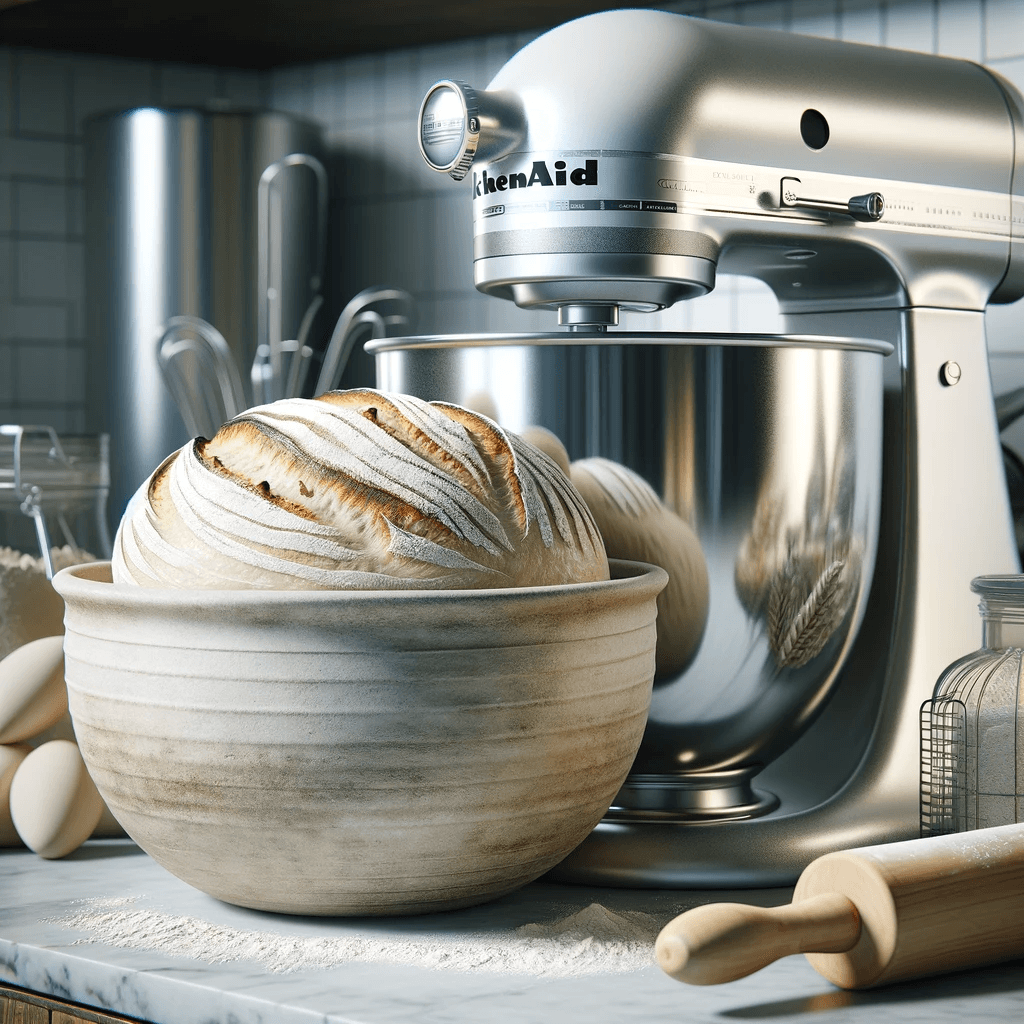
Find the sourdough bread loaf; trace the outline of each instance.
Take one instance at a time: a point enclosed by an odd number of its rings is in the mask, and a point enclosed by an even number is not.
[[[465,589],[546,585],[608,579],[604,542],[584,501],[560,469],[544,454],[483,416],[454,405],[363,389],[328,393],[316,399],[287,399],[249,410],[222,427],[212,439],[195,438],[160,465],[129,505],[115,539],[112,568],[114,583],[158,587],[306,589]]]

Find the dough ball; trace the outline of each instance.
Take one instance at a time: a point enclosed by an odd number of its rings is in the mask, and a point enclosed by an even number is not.
[[[691,527],[663,503],[642,477],[618,463],[602,458],[590,458],[571,463],[571,479],[586,501],[601,531],[609,557],[649,562],[661,566],[669,573],[669,582],[658,598],[656,676],[662,678],[676,674],[687,666],[697,651],[704,632],[709,610],[709,583],[706,563],[699,540]]]
[[[112,568],[114,583],[161,587],[309,589],[468,589],[547,585],[608,579],[607,560],[599,531],[583,499],[565,476],[533,447],[481,415],[454,405],[364,389],[326,394],[314,400],[288,399],[249,410],[222,427],[212,439],[196,438],[166,460],[132,499],[116,535]]]
[[[487,390],[479,390],[462,400],[461,404],[468,409],[492,420],[498,423],[499,419],[496,403],[492,395]]]
[[[570,473],[570,461],[567,451],[558,436],[546,428],[538,425],[530,425],[520,432],[520,436],[550,457],[562,470],[568,477]]]

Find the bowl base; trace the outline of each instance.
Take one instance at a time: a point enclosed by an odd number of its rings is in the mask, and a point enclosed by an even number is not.
[[[630,774],[621,788],[604,820],[611,822],[649,821],[682,822],[702,822],[747,819],[767,814],[779,807],[779,798],[772,793],[753,789],[752,780],[761,768],[753,767],[701,773]]]

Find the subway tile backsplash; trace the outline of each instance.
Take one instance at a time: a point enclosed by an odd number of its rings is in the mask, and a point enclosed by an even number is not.
[[[103,341],[84,337],[82,127],[90,113],[145,104],[190,105],[222,100],[245,106],[270,106],[311,117],[324,125],[333,171],[330,320],[360,287],[387,282],[406,288],[416,296],[420,333],[535,330],[552,326],[553,314],[527,312],[477,293],[472,284],[470,212],[466,185],[429,172],[418,156],[414,122],[423,93],[436,79],[453,76],[480,86],[537,33],[519,33],[365,55],[262,73],[0,47],[0,421],[47,422],[64,431],[82,430],[85,422],[85,365],[91,346]],[[663,7],[699,16],[983,61],[1024,89],[1024,14],[1020,0],[683,0]],[[643,329],[769,331],[779,329],[777,303],[767,288],[754,280],[722,276],[714,293],[656,315],[623,317],[626,324]],[[1024,304],[989,311],[989,340],[995,389],[1024,386]],[[371,383],[371,360],[356,357],[345,383]],[[1023,427],[1006,437],[1024,452]]]

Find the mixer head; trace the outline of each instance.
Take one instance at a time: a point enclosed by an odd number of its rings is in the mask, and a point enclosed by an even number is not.
[[[784,310],[813,311],[917,305],[967,309],[1018,299],[1024,290],[1024,103],[1014,87],[989,70],[969,62],[704,21],[662,12],[629,10],[599,13],[563,25],[527,45],[502,68],[484,92],[455,81],[440,81],[428,91],[420,110],[420,150],[429,166],[471,184],[474,225],[474,269],[477,288],[527,308],[557,309],[562,325],[593,330],[617,323],[619,310],[653,311],[713,289],[717,269],[761,278],[774,289]]]

